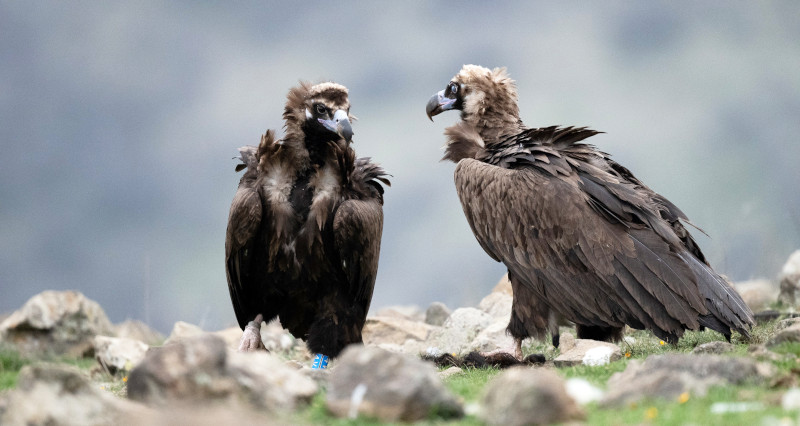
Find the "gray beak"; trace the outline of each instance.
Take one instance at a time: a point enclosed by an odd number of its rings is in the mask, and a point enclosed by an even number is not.
[[[334,114],[332,120],[326,120],[318,119],[319,122],[327,129],[337,134],[347,142],[350,143],[354,134],[347,112],[343,110],[337,110]]]
[[[444,111],[452,109],[455,103],[455,99],[448,98],[444,96],[444,89],[431,97],[426,106],[426,111],[428,118],[432,121],[432,117],[439,114]]]

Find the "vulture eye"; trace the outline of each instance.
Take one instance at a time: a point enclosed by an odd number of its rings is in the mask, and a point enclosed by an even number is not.
[[[449,87],[449,89],[450,93],[455,95],[456,94],[458,93],[459,87],[456,83],[451,83]]]
[[[327,111],[326,107],[321,104],[316,104],[315,107],[317,114],[322,115],[326,113]]]

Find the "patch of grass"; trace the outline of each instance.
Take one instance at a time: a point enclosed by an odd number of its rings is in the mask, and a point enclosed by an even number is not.
[[[444,381],[445,386],[456,395],[462,398],[466,402],[473,402],[478,400],[482,395],[483,389],[490,380],[500,373],[500,370],[492,368],[485,369],[465,368],[463,372],[448,378]]]
[[[18,374],[22,367],[30,362],[30,361],[24,358],[17,352],[10,349],[2,348],[4,349],[0,349],[0,390],[10,389],[16,387]]]

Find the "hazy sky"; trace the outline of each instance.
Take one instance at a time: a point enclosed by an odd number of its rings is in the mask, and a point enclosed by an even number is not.
[[[247,3],[145,2],[0,2],[0,312],[13,310],[44,289],[76,289],[102,304],[114,322],[136,317],[165,332],[179,319],[214,329],[235,324],[224,275],[224,236],[229,206],[240,176],[234,172],[236,147],[256,143],[267,128],[280,129],[285,94],[299,79],[337,81],[350,89],[357,153],[382,163],[394,177],[385,197],[385,224],[381,261],[372,307],[442,301],[452,307],[476,304],[505,271],[479,248],[463,216],[452,181],[453,163],[439,163],[444,128],[459,119],[456,113],[439,115],[433,124],[424,115],[425,102],[466,63],[506,67],[519,86],[521,115],[527,126],[582,125],[607,132],[590,140],[684,210],[711,238],[694,233],[715,268],[736,280],[775,276],[788,255],[800,246],[800,7],[794,2],[717,2],[339,2]]]

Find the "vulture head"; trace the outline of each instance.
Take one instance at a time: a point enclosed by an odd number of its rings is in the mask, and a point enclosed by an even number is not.
[[[505,68],[496,68],[492,70],[481,66],[473,65],[464,65],[458,74],[454,76],[445,88],[431,97],[426,107],[426,111],[429,118],[448,110],[461,110],[461,118],[464,123],[471,126],[486,140],[492,140],[507,130],[518,129],[521,124],[519,117],[517,92],[515,83],[508,75]]]
[[[301,82],[299,86],[290,89],[283,116],[285,121],[287,136],[292,135],[296,136],[303,135],[316,140],[320,139],[327,141],[343,139],[348,143],[352,140],[353,133],[349,111],[350,107],[347,87],[331,82],[326,82],[313,85],[307,82]]]

